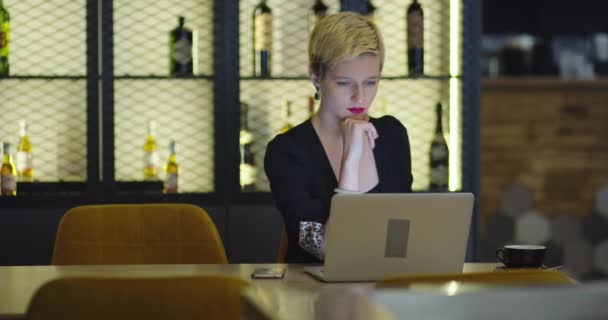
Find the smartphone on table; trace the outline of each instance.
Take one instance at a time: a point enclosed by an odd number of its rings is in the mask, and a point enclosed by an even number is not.
[[[251,275],[252,278],[257,279],[281,279],[284,277],[285,271],[285,267],[264,267],[262,268],[256,268]]]

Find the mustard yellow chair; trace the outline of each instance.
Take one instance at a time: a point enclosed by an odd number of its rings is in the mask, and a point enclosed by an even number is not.
[[[152,278],[59,278],[46,283],[36,291],[28,307],[26,318],[32,320],[43,319],[54,320],[87,319],[91,320],[102,319],[122,320],[143,319],[149,320],[164,319],[241,319],[241,293],[249,284],[239,277],[212,275],[206,276]]]
[[[487,272],[452,274],[401,276],[389,277],[381,280],[375,285],[379,288],[387,288],[408,286],[414,284],[439,284],[454,281],[462,283],[474,283],[504,285],[535,285],[552,284],[559,285],[574,284],[575,282],[565,274],[559,271],[553,270],[527,269],[515,270]]]
[[[58,265],[147,264],[221,264],[228,263],[222,241],[213,222],[205,211],[197,206],[186,204],[119,204],[115,205],[100,205],[82,206],[71,209],[64,215],[58,227],[51,264]]]

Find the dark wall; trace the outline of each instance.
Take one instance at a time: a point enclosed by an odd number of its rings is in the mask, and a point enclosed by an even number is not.
[[[51,258],[56,229],[59,222],[66,209],[58,208],[51,209],[0,209],[0,265],[31,265],[48,264]]]
[[[608,11],[608,1],[602,0],[507,0],[484,0],[482,15],[482,32],[488,34],[513,33],[528,33],[538,35],[563,34],[582,34],[600,32],[608,32],[608,19],[605,18]]]

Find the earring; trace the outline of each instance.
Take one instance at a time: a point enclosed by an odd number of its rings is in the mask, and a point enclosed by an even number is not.
[[[318,86],[315,86],[316,90],[316,91],[314,95],[314,99],[316,100],[320,100],[320,90]]]

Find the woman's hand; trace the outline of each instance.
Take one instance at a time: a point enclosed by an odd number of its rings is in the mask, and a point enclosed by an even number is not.
[[[375,146],[375,139],[378,138],[378,134],[373,124],[368,121],[370,117],[366,117],[364,120],[360,120],[348,118],[342,122],[343,146],[343,155],[342,160],[343,164],[358,164],[362,156],[365,145],[369,145],[372,150]]]

